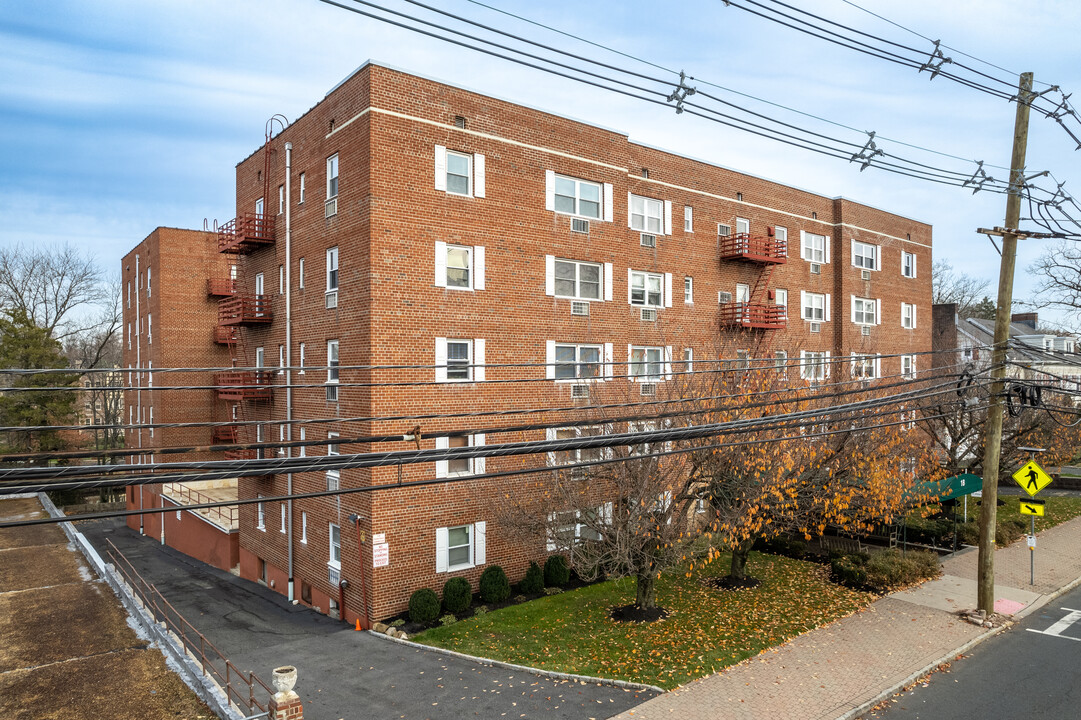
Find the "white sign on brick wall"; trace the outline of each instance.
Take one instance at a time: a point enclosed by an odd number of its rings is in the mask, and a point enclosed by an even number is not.
[[[377,568],[389,565],[389,543],[377,543],[373,545],[373,567]]]

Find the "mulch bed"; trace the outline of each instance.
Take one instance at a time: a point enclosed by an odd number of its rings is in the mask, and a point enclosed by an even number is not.
[[[634,622],[638,623],[649,622],[654,622],[665,618],[670,614],[667,610],[661,607],[657,607],[645,609],[639,607],[635,604],[631,604],[625,606],[617,607],[613,607],[610,614],[611,618],[618,622]]]
[[[747,577],[740,579],[730,576],[712,577],[704,579],[702,581],[711,587],[722,590],[729,591],[752,589],[759,586],[762,582],[759,578]]]

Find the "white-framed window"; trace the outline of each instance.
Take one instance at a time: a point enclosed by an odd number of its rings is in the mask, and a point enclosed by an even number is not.
[[[597,378],[601,376],[602,345],[583,345],[556,343],[555,348],[555,357],[554,376],[556,380],[571,380]]]
[[[874,379],[879,377],[880,358],[876,355],[854,353],[852,357],[852,377],[865,380]]]
[[[307,515],[306,511],[301,511],[301,526],[300,543],[307,544]]]
[[[257,518],[256,529],[265,532],[266,528],[265,523],[265,503],[261,501],[257,503]],[[262,498],[261,494],[256,497]]]
[[[307,457],[307,447],[304,443],[306,442],[306,428],[302,426],[299,429],[299,440],[301,444],[298,448],[298,457]]]
[[[915,329],[916,327],[917,309],[915,304],[901,302],[901,324],[904,329]]]
[[[472,154],[450,150],[443,146],[435,145],[435,189],[455,195],[480,198],[485,196],[485,169],[484,154]]]
[[[306,344],[302,342],[299,345],[299,367],[298,374],[305,375],[306,355]]]
[[[284,345],[280,344],[279,347],[279,374],[283,374],[286,368],[286,364],[285,353]]]
[[[655,432],[658,428],[658,424],[656,420],[644,420],[640,421],[628,421],[626,430],[630,433],[636,433]],[[629,454],[636,455],[647,455],[651,453],[653,448],[655,447],[653,443],[647,442],[629,446],[628,449]]]
[[[285,286],[285,273],[283,264],[279,264],[279,286],[278,294],[280,295],[284,294]]]
[[[916,264],[916,255],[913,253],[903,251],[901,255],[901,273],[903,277],[909,278],[913,278],[917,277]]]
[[[479,521],[472,524],[437,528],[436,533],[436,571],[441,573],[467,569],[486,564],[486,522]]]
[[[338,154],[337,153],[327,158],[326,164],[327,168],[327,182],[326,186],[327,194],[326,196],[328,200],[337,197],[339,190],[339,171]]]
[[[340,469],[335,468],[326,470],[326,487],[327,491],[336,491],[340,489]],[[328,457],[340,455],[340,445],[337,441],[340,437],[340,433],[336,432],[328,432],[327,437],[328,441],[326,454]]]
[[[628,279],[629,285],[629,295],[628,300],[630,304],[649,307],[664,307],[666,303],[664,292],[665,280],[665,275],[654,273],[643,272],[630,270]]]
[[[298,289],[303,290],[305,286],[305,259],[301,257],[298,262]]]
[[[255,363],[256,368],[261,368],[265,367],[265,352],[264,347],[258,346],[255,350]]]
[[[684,206],[684,233],[693,233],[693,207],[688,205],[689,206]]]
[[[146,288],[147,292],[147,296],[149,299],[152,295],[152,266],[148,265],[146,269],[147,284]]]
[[[852,239],[852,265],[863,269],[872,270],[880,270],[880,250],[879,246]]]
[[[737,369],[744,370],[749,369],[750,363],[750,351],[746,350],[736,350],[736,362],[735,364]]]
[[[652,382],[663,379],[666,374],[665,363],[670,361],[670,351],[666,354],[666,348],[653,346],[628,346],[628,358],[630,362],[629,375],[636,381]]]
[[[873,325],[878,324],[879,315],[878,311],[879,301],[874,299],[851,296],[852,308],[852,322],[861,325]]]
[[[693,277],[689,276],[685,276],[684,281],[684,296],[685,304],[693,304]]]
[[[829,239],[827,236],[801,231],[801,258],[812,263],[829,263]]]
[[[689,373],[693,372],[693,359],[694,357],[693,348],[684,348],[682,352],[683,371]]]
[[[131,285],[130,280],[126,282],[127,300],[127,308],[130,309],[131,307]],[[130,323],[129,326],[130,328]]]
[[[263,196],[256,200],[255,205],[255,215],[258,217],[263,217],[265,205]]]
[[[339,570],[341,566],[341,539],[340,528],[337,524],[329,523],[329,558],[328,565]]]
[[[326,393],[326,400],[329,402],[338,402],[339,366],[339,340],[329,340],[327,343],[327,364]]]
[[[774,367],[778,374],[783,376],[787,374],[788,358],[787,351],[779,350],[774,352]]]
[[[911,379],[916,377],[916,355],[901,355],[901,371],[904,378]]]
[[[632,229],[642,232],[657,234],[665,234],[665,228],[664,215],[665,203],[661,200],[629,194],[629,225]]]
[[[152,439],[154,436],[154,429],[153,425],[154,421],[153,417],[154,411],[154,406],[150,404],[149,409],[149,413],[148,422],[150,425],[149,431],[149,435]]]
[[[828,295],[819,293],[812,293],[801,291],[801,315],[804,320],[815,322],[823,322],[829,320],[827,309],[828,305],[827,301]]]
[[[127,324],[127,349],[131,351],[132,345],[132,333],[131,324],[129,321]]]
[[[750,222],[748,219],[737,217],[735,220],[735,228],[737,234],[748,235],[750,234]]]
[[[774,226],[774,236],[777,241],[782,241],[785,243],[786,253],[787,257],[787,228],[782,226]]]
[[[470,290],[484,290],[485,250],[483,246],[463,246],[449,244],[438,240],[435,244],[435,285],[449,289]]]
[[[805,380],[818,381],[823,380],[829,376],[829,352],[809,351],[800,351],[800,377]]]
[[[305,173],[301,172],[299,175],[299,195],[298,204],[303,204],[305,196]]]
[[[484,473],[486,464],[483,457],[477,458],[451,458],[436,461],[436,477],[442,478],[449,477],[457,477]],[[469,447],[482,447],[485,443],[485,434],[480,434],[437,437],[434,442],[437,449],[447,449]]]
[[[779,288],[774,291],[775,303],[777,305],[785,308],[787,316],[788,297],[788,293],[787,289],[781,289]]]
[[[547,527],[547,551],[571,551],[576,544],[603,539],[601,533],[595,528],[599,525],[606,526],[611,522],[612,504],[608,503],[598,507],[549,513]]]
[[[600,219],[602,215],[602,184],[557,174],[554,178],[554,212],[596,219]]]
[[[287,531],[287,510],[286,503],[282,502],[280,505],[280,532],[284,535]]]
[[[437,338],[435,340],[436,380],[440,382],[481,382],[485,380],[484,361],[485,339]]]
[[[601,300],[603,296],[603,268],[602,264],[554,258],[553,296],[585,300]]]
[[[152,314],[148,313],[147,318],[147,330],[146,334],[147,338],[147,345],[152,344]]]
[[[278,214],[280,214],[284,211],[285,199],[284,184],[279,184],[279,203]]]
[[[339,287],[339,248],[336,246],[327,249],[326,254],[326,293],[336,292]]]
[[[286,448],[283,446],[286,441],[286,428],[284,424],[279,424],[279,446],[277,450],[277,455],[283,458],[286,454]]]

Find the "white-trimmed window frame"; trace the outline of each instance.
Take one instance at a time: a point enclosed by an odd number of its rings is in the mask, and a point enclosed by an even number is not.
[[[881,268],[881,248],[880,246],[854,239],[851,240],[851,264],[855,267],[867,270],[879,271]]]
[[[435,181],[435,189],[450,195],[461,197],[481,198],[485,197],[485,155],[478,153],[469,153],[450,149],[441,145],[436,145],[434,149]],[[450,189],[451,165],[453,159],[460,159],[465,160],[467,166],[465,175],[468,187],[465,193]],[[452,173],[456,177],[462,177],[461,173]]]
[[[458,383],[483,382],[485,378],[485,339],[479,338],[472,339],[437,337],[435,341],[435,373],[437,382]],[[465,364],[465,377],[451,377],[451,369],[463,367],[462,358],[455,358],[452,364],[449,358],[448,349],[452,343],[464,343],[468,352]]]
[[[604,379],[604,344],[590,343],[579,344],[555,342],[554,371],[555,382],[568,382],[575,383]],[[565,351],[569,349],[574,352],[574,359],[570,361],[559,359],[561,349]],[[582,359],[583,351],[596,351],[596,361],[587,361]],[[560,368],[573,368],[573,376],[565,377],[560,377]],[[583,374],[583,371],[592,367],[594,374]]]
[[[671,235],[671,202],[659,199],[635,194],[628,192],[628,227],[635,231],[657,235]],[[651,227],[651,221],[656,221],[656,228]],[[640,220],[636,225],[636,216]]]
[[[650,383],[659,382],[671,376],[672,346],[662,346],[628,345],[628,375],[633,382]],[[641,353],[640,359],[635,360],[636,353]],[[652,368],[658,369],[657,373],[650,372]],[[655,353],[655,360],[649,357]]]
[[[486,458],[482,457],[465,459],[466,465],[464,470],[451,470],[450,460],[437,460],[435,464],[435,474],[436,478],[459,477],[465,477],[484,473],[486,469]],[[454,437],[465,438],[465,444],[457,447],[481,447],[485,445],[486,436],[482,433]],[[452,448],[450,436],[435,437],[435,449],[448,449]]]
[[[801,291],[801,318],[808,322],[826,322],[830,321],[830,294],[826,293],[816,293]],[[817,299],[821,299],[820,307],[814,303]]]
[[[327,341],[327,375],[325,383],[326,397],[326,402],[338,402],[339,398],[339,390],[338,386],[340,382],[340,341],[336,339]]]
[[[340,469],[335,468],[326,470],[325,478],[327,491],[336,491],[341,489],[341,474]],[[336,432],[327,432],[327,441],[328,439],[326,454],[327,457],[340,456],[340,444],[332,441],[340,439],[340,433]]]
[[[804,380],[809,380],[813,382],[820,382],[828,378],[830,366],[829,361],[830,355],[829,351],[810,351],[800,350],[800,378]]]
[[[693,207],[689,205],[684,205],[684,232],[687,233],[693,234]]]
[[[436,529],[436,573],[445,573],[466,570],[486,564],[486,521],[477,521],[471,524],[449,526]],[[452,548],[449,543],[451,531],[466,529],[467,545],[458,544]],[[450,550],[468,547],[466,561],[452,565],[450,561]]]
[[[694,303],[693,280],[693,276],[684,276],[684,303],[689,305]]]
[[[435,285],[449,290],[472,291],[485,289],[485,246],[470,246],[447,243],[442,241],[435,241]],[[466,255],[466,270],[468,277],[465,285],[457,285],[451,284],[448,272],[450,268],[450,256],[453,251],[464,251]]]
[[[299,542],[306,545],[308,541],[307,534],[307,512],[302,510],[301,515],[301,529],[300,538]]]
[[[901,374],[906,379],[912,379],[916,378],[917,374],[916,366],[917,356],[913,354],[909,354],[905,355],[901,355]]]
[[[610,273],[606,271],[605,264],[586,261],[582,261],[553,257],[552,293],[554,297],[593,302],[604,301],[609,293]],[[582,268],[591,268],[597,271],[597,297],[590,297],[582,294],[583,283],[582,274]],[[559,277],[558,273],[561,266],[573,266],[574,270],[573,280]],[[573,282],[574,288],[572,295],[560,291],[560,283]]]
[[[901,256],[901,273],[902,277],[913,279],[917,277],[917,257],[915,253],[911,253],[906,251],[902,251]]]
[[[881,324],[881,299],[867,298],[851,295],[851,318],[853,323],[862,326],[869,326]]]
[[[257,508],[256,529],[263,532],[266,532],[265,516],[265,503],[260,500],[257,504]],[[263,498],[261,494],[256,497]]]
[[[655,308],[671,307],[671,273],[655,273],[628,269],[628,304],[640,307]],[[658,286],[657,291],[658,299],[657,303],[650,302],[650,282],[655,280]],[[640,278],[641,284],[640,291],[642,295],[642,301],[635,300],[636,283]]]
[[[593,220],[602,220],[604,216],[604,185],[601,183],[556,173],[554,177],[553,194],[553,205],[551,209],[558,214],[573,216]],[[595,188],[597,197],[596,202],[596,215],[582,212],[582,202],[588,203],[593,201],[583,199],[583,187]],[[561,198],[569,198],[572,202],[574,207],[570,211],[559,208]],[[560,185],[570,182],[573,187],[573,195],[569,195],[560,193]]]
[[[340,526],[334,523],[328,523],[328,567],[336,569],[340,571],[341,567],[341,530]]]
[[[330,200],[338,196],[339,192],[339,173],[338,152],[327,158],[326,165],[327,169],[326,178],[326,199]]]
[[[901,308],[900,323],[902,328],[913,330],[917,328],[917,305],[913,303],[909,303],[901,302]]]
[[[822,235],[801,230],[801,258],[807,262],[819,264],[830,264],[830,246],[831,244],[829,235]],[[822,248],[815,247],[815,243],[820,237],[822,240]]]
[[[877,379],[881,377],[881,360],[880,355],[864,353],[852,353],[851,366],[851,374],[853,378],[867,381]]]

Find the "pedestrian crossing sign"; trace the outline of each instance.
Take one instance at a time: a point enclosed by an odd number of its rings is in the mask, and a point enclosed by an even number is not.
[[[1041,500],[1024,500],[1023,497],[1020,501],[1020,514],[1027,515],[1037,516],[1041,517],[1045,515],[1045,501]]]
[[[1013,473],[1012,477],[1029,495],[1034,497],[1038,492],[1052,482],[1052,478],[1033,460],[1030,461]]]

